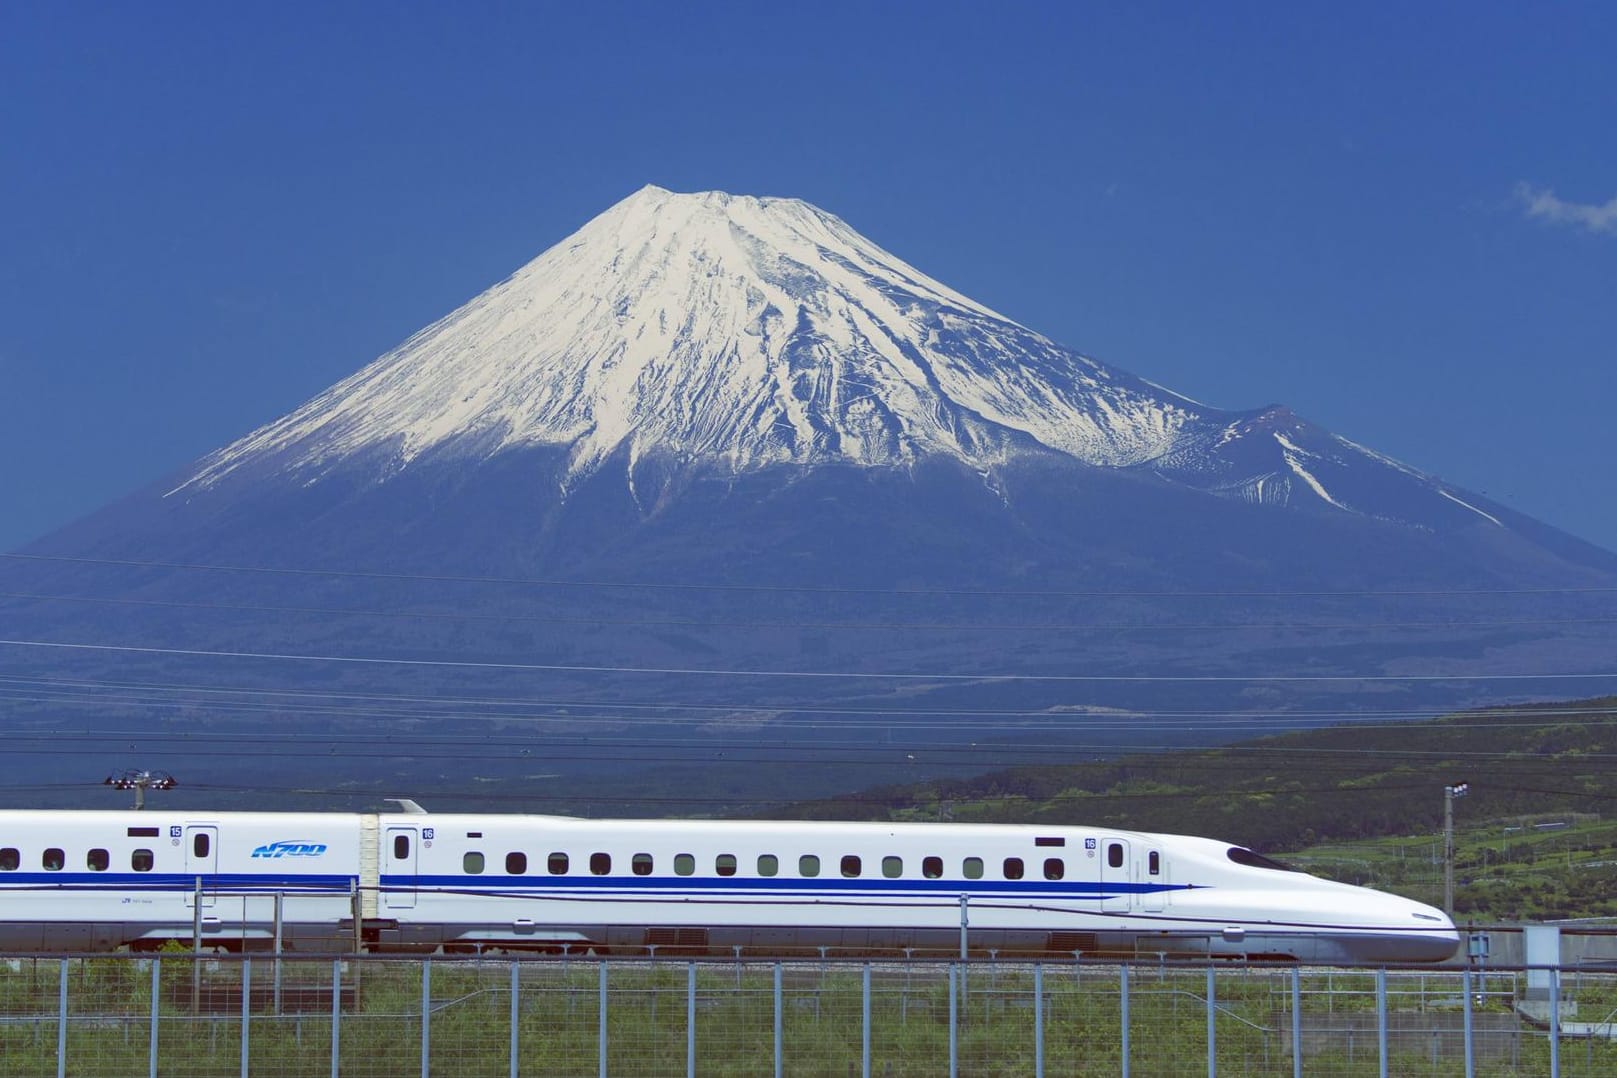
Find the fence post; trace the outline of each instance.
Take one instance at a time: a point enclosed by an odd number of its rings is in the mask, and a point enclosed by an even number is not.
[[[430,1078],[430,1050],[431,1042],[430,1029],[431,1007],[431,957],[424,957],[422,963],[421,1012],[422,1017],[420,1078]]]
[[[520,968],[517,960],[513,958],[511,962],[510,979],[511,1000],[510,1007],[510,1078],[519,1078],[519,1046],[520,996]]]
[[[1121,1031],[1120,1058],[1120,1078],[1130,1078],[1130,971],[1127,964],[1119,964],[1120,990],[1120,1027]]]
[[[949,1078],[958,1078],[958,1033],[959,1003],[957,989],[958,967],[957,963],[949,963]]]
[[[1206,1032],[1207,1054],[1207,1071],[1209,1078],[1216,1078],[1217,1070],[1216,1041],[1215,970],[1210,963],[1206,972]]]
[[[1044,1018],[1043,973],[1041,964],[1035,963],[1033,971],[1034,997],[1035,1047],[1035,1078],[1044,1078]]]
[[[871,967],[868,962],[863,966],[862,981],[862,1072],[863,1078],[871,1078],[872,1017],[871,1012]]]
[[[1384,967],[1376,971],[1377,1034],[1379,1067],[1378,1072],[1380,1078],[1388,1078],[1389,1056],[1388,1035],[1387,988],[1387,972]]]
[[[57,1058],[57,1078],[65,1078],[66,1073],[67,1044],[69,959],[63,957],[59,964],[59,1008]]]
[[[1464,1070],[1465,1078],[1474,1078],[1473,1019],[1473,1008],[1471,970],[1467,967],[1462,974],[1463,998],[1463,1030]]]
[[[1553,966],[1549,972],[1549,1078],[1560,1078],[1560,966]],[[63,1010],[63,1017],[66,1017],[66,1010]]]
[[[339,1078],[340,1058],[340,1033],[342,982],[341,973],[341,958],[334,958],[332,964],[332,1013],[330,1057],[331,1071],[331,1078]]]
[[[242,958],[241,986],[242,998],[241,1006],[240,1061],[240,1078],[249,1078],[250,1047],[249,1032],[250,998],[251,986],[250,958],[244,954]]]
[[[783,1078],[783,1018],[782,965],[777,960],[773,967],[774,1025],[774,1078]]]
[[[157,1078],[161,982],[161,957],[155,954],[151,961],[151,1014],[149,1044],[149,1078]]]
[[[695,1078],[696,1072],[696,997],[697,977],[696,962],[688,962],[687,1007],[687,1078]]]
[[[1291,974],[1291,1001],[1292,1011],[1291,1020],[1293,1051],[1293,1078],[1302,1078],[1303,1068],[1302,1029],[1300,970],[1292,969]]]
[[[598,1078],[607,1078],[608,1072],[608,972],[606,960],[602,959],[598,967]]]

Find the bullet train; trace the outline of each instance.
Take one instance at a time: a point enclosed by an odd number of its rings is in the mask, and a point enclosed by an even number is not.
[[[131,811],[0,811],[0,949],[9,952],[147,950],[171,940],[225,950],[378,951],[522,950],[614,954],[914,954],[1195,955],[1347,964],[1437,962],[1451,957],[1460,942],[1452,920],[1431,906],[1297,872],[1242,847],[1207,839],[1074,826],[577,819],[552,816],[427,813],[406,800],[399,811],[367,814]]]

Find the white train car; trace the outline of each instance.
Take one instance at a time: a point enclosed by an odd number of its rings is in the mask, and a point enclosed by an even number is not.
[[[1421,962],[1447,959],[1459,945],[1452,921],[1431,906],[1294,872],[1240,847],[1206,839],[1065,826],[619,820],[406,812],[356,815],[275,813],[178,814],[159,812],[0,812],[0,948],[12,951],[148,948],[173,939],[235,949],[270,947],[277,935],[288,949],[562,949],[625,953],[957,953],[963,936],[972,952],[1211,955],[1336,962]]]

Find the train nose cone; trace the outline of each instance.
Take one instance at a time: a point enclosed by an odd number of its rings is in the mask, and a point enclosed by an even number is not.
[[[1460,944],[1460,936],[1451,918],[1442,911],[1434,907],[1412,903],[1409,912],[1412,929],[1400,948],[1414,962],[1435,962],[1447,960],[1456,953]]]

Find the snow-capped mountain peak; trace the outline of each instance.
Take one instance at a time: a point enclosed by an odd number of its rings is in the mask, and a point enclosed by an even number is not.
[[[1051,451],[1107,467],[1137,464],[1165,453],[1199,410],[1192,402],[1070,352],[934,280],[861,236],[841,220],[800,200],[705,193],[677,194],[649,185],[611,208],[502,282],[293,412],[209,457],[181,488],[211,485],[251,461],[312,480],[361,453],[396,471],[428,451],[446,449],[485,456],[516,446],[565,446],[572,478],[592,471],[622,446],[632,461],[649,454],[745,471],[773,464],[835,461],[888,466],[942,453],[986,469],[1021,451]]]
[[[679,194],[648,185],[612,207],[503,281],[294,411],[201,460],[168,494],[188,498],[235,475],[310,485],[339,474],[361,486],[389,480],[428,456],[461,467],[517,450],[541,449],[558,464],[540,480],[565,493],[613,462],[637,503],[636,476],[648,462],[663,476],[682,470],[738,475],[783,465],[907,468],[927,458],[948,458],[986,476],[1023,457],[1150,473],[1157,479],[1222,497],[1264,505],[1296,505],[1431,526],[1499,521],[1495,514],[1425,475],[1319,428],[1278,405],[1249,412],[1221,412],[1065,348],[942,284],[872,243],[836,217],[799,200],[711,193]]]

